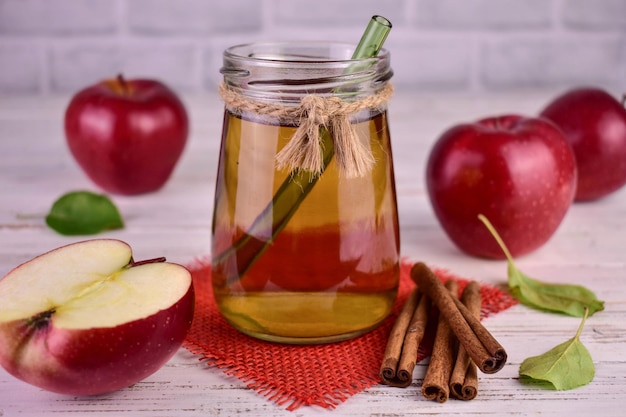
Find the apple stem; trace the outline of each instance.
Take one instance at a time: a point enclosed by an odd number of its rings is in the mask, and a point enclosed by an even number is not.
[[[146,264],[157,263],[161,263],[166,261],[166,257],[159,257],[157,258],[156,258],[145,260],[135,262],[135,261],[131,259],[131,261],[128,265],[129,268],[138,266]]]
[[[126,80],[123,76],[122,74],[118,74],[117,79],[118,82],[122,93],[124,94],[122,95],[129,95],[130,91],[129,85],[128,84]]]

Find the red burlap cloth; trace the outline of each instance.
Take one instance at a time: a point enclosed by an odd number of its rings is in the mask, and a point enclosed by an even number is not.
[[[350,397],[380,382],[379,372],[388,336],[396,316],[413,286],[409,273],[411,264],[403,262],[399,290],[393,314],[376,329],[360,337],[342,342],[319,345],[288,345],[261,341],[243,334],[231,327],[221,316],[214,301],[210,279],[210,263],[201,261],[190,266],[196,291],[196,315],[184,345],[191,353],[197,354],[211,366],[215,366],[243,381],[247,386],[289,410],[294,410],[303,405],[315,405],[326,408],[333,408]],[[483,318],[508,308],[517,303],[509,294],[495,287],[483,285],[481,291],[483,305],[481,314]],[[458,279],[461,292],[468,281],[441,269],[433,269],[442,281]],[[418,361],[429,356],[431,345],[425,340],[419,351]]]

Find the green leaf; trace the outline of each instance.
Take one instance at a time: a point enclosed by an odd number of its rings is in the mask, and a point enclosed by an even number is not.
[[[96,234],[108,230],[123,228],[124,224],[120,214],[117,208],[107,196],[86,191],[77,191],[65,194],[55,201],[49,213],[46,217],[46,222],[49,227],[61,234],[66,235],[85,235]]]
[[[521,381],[529,383],[548,383],[554,390],[570,390],[588,384],[593,380],[595,373],[595,367],[590,354],[586,348],[580,341],[580,335],[587,317],[587,309],[576,334],[572,339],[558,345],[542,355],[531,357],[523,361],[519,370]]]
[[[604,303],[598,300],[593,292],[582,286],[566,284],[548,284],[529,277],[516,268],[510,261],[509,264],[509,289],[514,297],[524,304],[537,309],[552,312],[562,313],[576,317],[582,317],[584,313],[584,309],[588,307],[591,314],[604,309]]]
[[[584,317],[586,307],[589,311],[589,316],[604,309],[604,302],[599,300],[592,291],[580,285],[547,283],[534,279],[526,275],[515,266],[512,255],[493,226],[486,217],[481,214],[477,217],[482,221],[498,243],[508,259],[508,286],[511,294],[523,304],[536,309],[550,312],[561,313],[577,317]]]

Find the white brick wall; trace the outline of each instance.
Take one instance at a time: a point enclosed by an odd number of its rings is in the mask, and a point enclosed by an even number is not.
[[[626,0],[191,0],[0,0],[0,94],[67,94],[96,81],[122,72],[128,77],[146,76],[159,78],[180,91],[198,93],[213,91],[218,80],[222,49],[233,44],[259,40],[306,39],[357,40],[372,14],[383,14],[395,24],[386,45],[391,51],[395,86],[425,90],[495,91],[525,88],[558,88],[582,84],[592,84],[626,92]]]

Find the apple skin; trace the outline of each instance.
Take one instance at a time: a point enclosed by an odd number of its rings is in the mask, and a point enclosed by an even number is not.
[[[549,121],[515,115],[504,115],[480,120],[475,123],[456,125],[444,132],[435,143],[428,158],[426,173],[427,191],[435,214],[444,230],[456,246],[467,254],[483,258],[504,259],[504,254],[490,233],[478,218],[479,213],[485,215],[500,234],[513,256],[526,254],[542,246],[554,233],[563,219],[573,200],[577,177],[574,155],[561,131]]]
[[[578,170],[578,182],[575,201],[589,201],[598,199],[616,191],[626,184],[626,107],[603,89],[584,87],[570,90],[554,99],[539,115],[550,120],[563,131],[575,154]]]
[[[7,356],[0,354],[0,362],[7,371],[17,378],[46,390],[62,394],[81,396],[102,394],[125,388],[151,375],[161,368],[179,349],[190,327],[167,324],[182,322],[191,323],[189,303],[193,304],[193,291],[191,286],[190,291],[175,305],[150,317],[112,328],[83,329],[79,330],[50,328],[29,336],[29,329],[26,323],[9,322],[0,325],[0,351],[14,353]],[[15,355],[21,348],[24,360],[16,359]],[[28,340],[28,344],[20,348],[20,342]]]
[[[125,388],[149,376],[161,368],[180,348],[191,326],[195,304],[195,292],[192,282],[181,298],[169,307],[142,318],[111,327],[82,328],[78,329],[55,327],[51,314],[16,320],[0,322],[0,365],[16,378],[49,391],[69,395],[79,396],[98,395]],[[79,242],[56,249],[48,253],[83,243]],[[81,264],[75,269],[80,273]],[[177,268],[184,268],[175,264],[170,264]],[[18,270],[18,266],[8,274]],[[42,258],[45,254],[33,259]],[[156,261],[163,262],[165,258]]]
[[[155,191],[163,187],[171,175],[185,147],[188,135],[189,125],[186,109],[176,94],[165,85],[157,80],[145,79],[125,80],[120,76],[118,79],[105,80],[80,91],[72,97],[65,114],[65,132],[70,151],[83,170],[92,181],[107,192],[125,195],[136,195]]]

